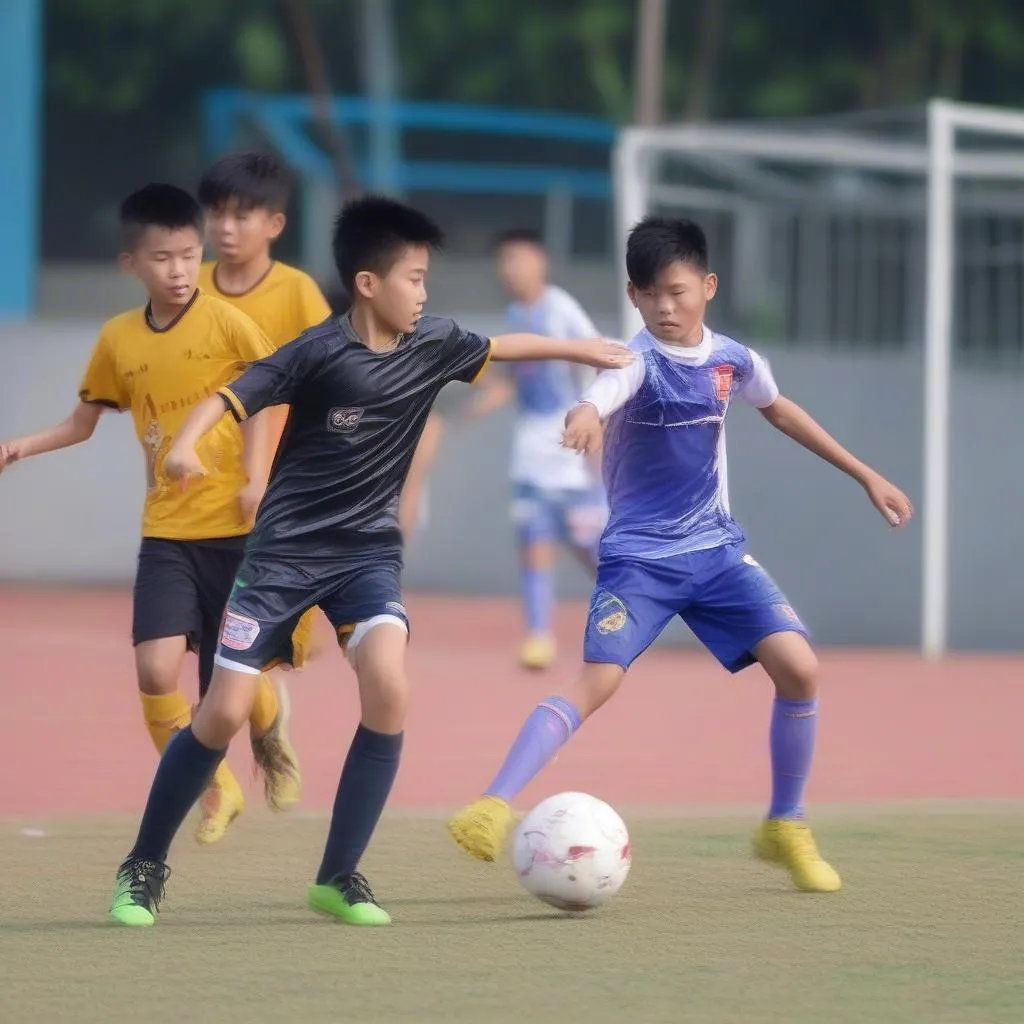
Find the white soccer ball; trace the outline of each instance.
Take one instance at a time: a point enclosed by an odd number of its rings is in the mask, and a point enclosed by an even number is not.
[[[605,904],[623,886],[631,866],[630,840],[626,826],[616,811],[605,802],[583,793],[568,792],[547,798],[522,819],[515,831],[512,844],[513,865],[522,884],[529,892],[547,904],[566,911],[584,911]]]

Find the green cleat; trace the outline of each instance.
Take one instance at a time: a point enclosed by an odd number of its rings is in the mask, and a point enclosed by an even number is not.
[[[391,918],[378,904],[365,878],[357,873],[328,884],[311,886],[308,891],[308,903],[313,910],[332,916],[347,924],[362,926],[377,926],[391,924]]]
[[[151,927],[155,922],[155,916],[164,894],[164,887],[171,870],[163,863],[128,857],[118,869],[113,899],[109,912],[112,919],[120,924],[131,927]]]

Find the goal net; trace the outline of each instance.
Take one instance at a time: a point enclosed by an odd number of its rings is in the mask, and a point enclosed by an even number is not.
[[[951,647],[1023,649],[1021,563],[1024,554],[1023,455],[1024,423],[1019,396],[1024,365],[1024,113],[935,100],[925,108],[778,123],[690,125],[625,129],[615,151],[617,251],[622,257],[626,232],[645,214],[656,211],[692,217],[704,226],[721,286],[713,308],[714,327],[766,349],[819,393],[859,388],[860,417],[848,409],[846,438],[854,449],[888,427],[892,473],[906,465],[919,513],[922,544],[916,560],[885,544],[874,568],[856,553],[837,551],[836,590],[847,575],[862,582],[859,614],[825,593],[826,641],[918,645],[927,657],[940,657]],[[886,608],[885,593],[872,597],[871,585],[892,591],[893,561],[913,583]],[[640,327],[636,312],[625,298],[621,315],[624,337]],[[1018,506],[999,509],[1000,527],[985,521],[1001,498]],[[798,526],[779,532],[779,544],[799,544]],[[1000,481],[985,495],[973,489],[980,479]],[[1011,550],[1019,554],[1015,571],[1006,561]],[[866,624],[861,631],[848,625],[852,617]],[[910,432],[900,430],[913,409]]]

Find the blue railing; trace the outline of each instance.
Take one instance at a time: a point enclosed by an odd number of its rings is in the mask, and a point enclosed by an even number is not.
[[[401,154],[400,137],[403,129],[480,136],[483,151],[485,136],[590,144],[599,148],[605,164],[616,132],[612,124],[598,118],[432,102],[396,102],[383,109],[371,100],[355,97],[335,97],[330,104],[334,123],[343,131],[357,125],[372,129],[383,115],[399,140],[388,176],[405,193],[418,191],[541,196],[555,192],[588,199],[608,199],[612,191],[608,170],[549,164],[542,165],[455,161],[406,160]],[[314,180],[333,182],[336,174],[329,157],[306,133],[314,118],[314,103],[308,95],[259,96],[239,90],[218,90],[206,93],[203,103],[203,137],[207,157],[214,157],[234,148],[241,124],[248,122],[261,132],[299,174]],[[373,185],[373,166],[367,154],[355,152],[352,163],[361,181]]]

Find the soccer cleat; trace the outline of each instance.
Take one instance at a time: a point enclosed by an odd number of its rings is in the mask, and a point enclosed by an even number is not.
[[[315,911],[332,916],[347,924],[361,926],[378,926],[391,924],[391,917],[378,904],[364,876],[357,873],[324,885],[311,885],[308,891],[308,904]]]
[[[755,856],[764,861],[787,868],[797,889],[804,892],[835,892],[841,889],[841,879],[836,870],[821,857],[810,829],[801,819],[766,819],[754,834],[753,845]]]
[[[109,912],[111,918],[118,923],[130,927],[149,927],[153,925],[170,871],[166,864],[129,857],[121,865],[118,870],[112,903]]]
[[[267,732],[260,736],[251,735],[251,747],[257,769],[263,772],[265,798],[269,807],[276,811],[283,811],[297,804],[301,797],[301,774],[297,757],[288,737],[287,727],[290,716],[290,703],[286,686],[280,681],[277,686],[279,704],[279,712],[273,724]]]
[[[519,656],[520,666],[528,670],[539,671],[547,669],[554,661],[556,654],[556,645],[554,637],[546,633],[534,633],[527,636],[520,649]]]
[[[198,843],[205,845],[213,844],[222,839],[231,823],[243,812],[245,804],[241,788],[234,776],[227,768],[223,761],[200,800],[201,817],[196,829],[195,838]]]
[[[448,830],[459,846],[469,855],[481,860],[493,862],[501,852],[513,824],[513,811],[507,802],[495,796],[484,796],[459,812],[448,824]]]

